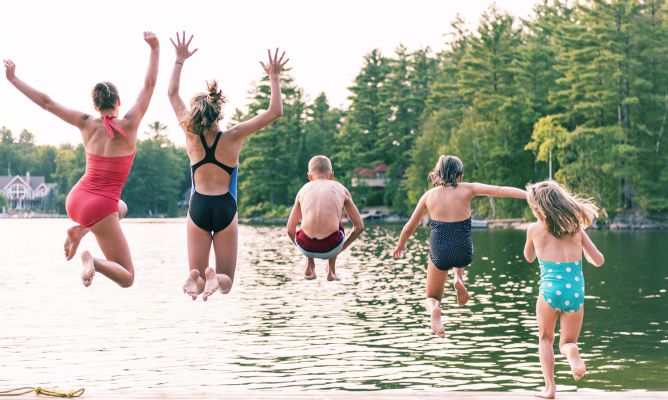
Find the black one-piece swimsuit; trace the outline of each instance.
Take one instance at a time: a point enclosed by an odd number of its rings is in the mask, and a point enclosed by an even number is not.
[[[203,135],[199,135],[200,139],[205,150],[205,157],[200,161],[191,166],[191,172],[192,188],[188,213],[191,220],[200,228],[206,231],[214,233],[218,232],[226,228],[233,220],[237,211],[236,193],[237,185],[237,167],[231,167],[220,162],[215,157],[215,150],[222,134],[223,133],[219,131],[211,147],[207,146],[205,139]],[[205,195],[197,192],[195,186],[194,174],[198,167],[208,163],[215,164],[227,172],[231,178],[228,192],[221,195]]]

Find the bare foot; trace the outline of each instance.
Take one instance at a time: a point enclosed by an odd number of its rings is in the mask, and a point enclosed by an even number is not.
[[[220,291],[222,294],[226,294],[230,292],[233,284],[232,280],[228,275],[224,274],[216,274],[218,282],[218,286]]]
[[[570,343],[563,345],[564,355],[566,356],[570,366],[573,377],[576,382],[582,379],[586,372],[586,366],[579,353],[579,349],[577,345],[573,343]]]
[[[454,285],[454,286],[456,293],[457,301],[460,306],[464,306],[470,299],[470,295],[468,291],[461,280],[457,279],[456,278]]]
[[[548,388],[546,387],[543,391],[535,393],[536,398],[537,397],[549,399],[554,399],[556,391],[554,387]]]
[[[218,280],[217,276],[215,272],[211,267],[207,267],[205,271],[205,286],[203,294],[203,301],[207,301],[208,297],[209,297],[218,290],[219,286]]]
[[[64,244],[64,248],[65,256],[68,261],[72,259],[76,253],[76,252],[81,240],[86,233],[88,233],[88,229],[85,228],[79,225],[67,229],[67,236],[66,240]]]
[[[340,278],[334,273],[329,273],[328,271],[327,280],[330,281],[340,281]]]
[[[316,279],[315,264],[314,262],[310,262],[307,258],[307,263],[306,268],[304,274],[305,279],[307,280],[311,280]]]
[[[440,307],[436,307],[432,310],[431,317],[431,326],[432,332],[441,338],[445,337],[444,325],[443,327],[441,316],[441,311]]]
[[[81,274],[81,278],[83,283],[85,287],[89,287],[91,285],[93,278],[95,274],[94,260],[92,256],[88,251],[84,251],[81,255],[83,266],[83,270]]]
[[[191,270],[187,279],[183,286],[183,290],[185,294],[191,296],[192,300],[196,300],[197,296],[203,291],[200,288],[199,281],[201,281],[201,278],[197,269]]]

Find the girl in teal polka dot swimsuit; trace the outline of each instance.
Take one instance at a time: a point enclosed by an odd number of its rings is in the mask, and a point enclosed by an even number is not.
[[[524,257],[531,263],[538,257],[541,273],[540,288],[536,307],[537,319],[539,327],[539,355],[546,388],[536,396],[554,399],[556,389],[554,378],[554,354],[553,347],[556,322],[559,317],[561,330],[559,346],[560,352],[568,359],[574,379],[578,382],[586,372],[585,364],[580,356],[577,342],[582,326],[584,307],[584,277],[582,273],[582,253],[591,264],[601,267],[605,260],[583,228],[590,226],[597,214],[597,208],[591,201],[579,198],[570,194],[555,181],[550,180],[527,186],[527,198],[529,205],[538,221],[528,226]]]

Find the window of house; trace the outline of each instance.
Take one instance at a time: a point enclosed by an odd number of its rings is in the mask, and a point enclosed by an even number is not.
[[[26,194],[26,190],[24,186],[19,184],[15,184],[9,187],[9,196],[11,199],[15,199],[24,198]]]

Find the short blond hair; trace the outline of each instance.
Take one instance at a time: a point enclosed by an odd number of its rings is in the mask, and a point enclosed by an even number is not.
[[[572,234],[577,232],[583,227],[588,227],[598,215],[598,208],[592,200],[584,198],[571,194],[558,183],[553,180],[548,180],[537,183],[527,185],[527,200],[530,206],[538,216],[541,221],[545,223],[550,233],[557,238],[559,238],[566,234]]]
[[[333,172],[332,164],[329,158],[323,155],[317,155],[312,157],[308,165],[308,172],[320,173],[327,174]]]

